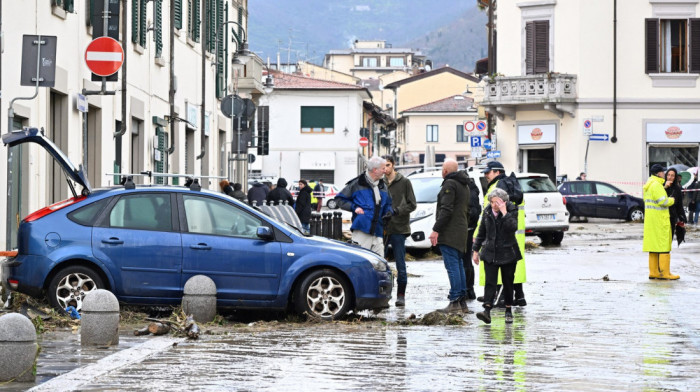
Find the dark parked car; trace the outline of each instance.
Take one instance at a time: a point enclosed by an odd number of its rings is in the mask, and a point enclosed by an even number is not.
[[[642,199],[628,194],[608,183],[597,181],[572,181],[562,183],[559,187],[560,193],[565,196],[567,209],[569,210],[570,216],[618,219],[623,219],[631,221],[643,221],[644,217],[644,203]]]
[[[80,310],[85,293],[100,288],[111,290],[121,303],[157,305],[180,303],[185,282],[194,275],[203,274],[213,279],[217,288],[217,303],[220,307],[281,310],[292,309],[322,319],[335,319],[353,310],[386,308],[391,295],[392,274],[385,260],[372,252],[340,242],[304,235],[299,231],[221,193],[178,186],[135,186],[131,183],[107,189],[91,189],[81,168],[77,170],[54,144],[34,128],[2,134],[3,143],[12,146],[31,141],[41,145],[59,162],[70,179],[83,187],[82,194],[31,213],[21,222],[18,231],[18,255],[2,263],[4,282],[10,289],[34,296],[46,295],[53,306],[61,310],[71,305]]]

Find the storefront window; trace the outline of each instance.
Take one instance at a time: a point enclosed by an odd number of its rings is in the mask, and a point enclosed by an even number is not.
[[[692,147],[649,147],[649,165],[652,165],[657,162],[663,166],[668,166],[678,164],[684,165],[690,167],[694,167],[698,166],[698,158],[699,148],[696,146]]]

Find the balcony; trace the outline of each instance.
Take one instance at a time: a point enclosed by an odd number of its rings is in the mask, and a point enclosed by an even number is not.
[[[254,56],[245,66],[245,72],[238,80],[238,90],[240,95],[248,95],[255,97],[264,94],[264,91],[262,83],[262,76],[264,65],[262,60],[258,56]]]
[[[490,114],[497,115],[500,120],[507,116],[515,120],[517,109],[542,109],[550,111],[560,118],[567,114],[574,118],[577,98],[576,87],[577,75],[551,73],[546,74],[519,76],[500,76],[489,80],[485,88],[485,95],[482,104]]]

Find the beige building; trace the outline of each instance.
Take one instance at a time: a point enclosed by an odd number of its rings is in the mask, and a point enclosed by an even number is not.
[[[91,74],[84,60],[86,46],[94,39],[90,16],[91,0],[55,1],[3,1],[2,24],[3,29],[1,126],[3,134],[8,131],[7,114],[10,101],[19,97],[32,97],[35,88],[20,85],[20,77],[23,35],[44,35],[57,37],[55,86],[41,87],[34,99],[15,101],[11,127],[15,129],[28,126],[44,129],[47,136],[76,164],[86,164],[89,181],[94,188],[113,185],[118,178],[104,174],[113,172],[128,173],[145,171],[220,176],[229,176],[228,160],[232,138],[231,123],[220,112],[221,99],[229,86],[236,85],[241,96],[256,99],[263,93],[261,81],[262,62],[256,55],[246,64],[240,77],[234,81],[230,63],[237,48],[231,41],[231,33],[217,48],[215,31],[234,29],[233,23],[226,29],[218,28],[223,21],[233,21],[241,25],[235,29],[240,38],[244,38],[248,23],[247,0],[210,0],[194,1],[176,0],[174,51],[175,90],[173,103],[177,120],[170,118],[169,35],[171,27],[168,1],[131,0],[122,15],[126,25],[116,37],[122,44],[126,61],[126,82],[123,86],[124,69],[119,70],[118,81],[106,83],[106,90],[116,91],[115,95],[87,95],[86,133],[83,132],[83,116],[76,104],[83,89],[100,91],[101,83],[91,81]],[[15,146],[12,165],[13,198],[10,207],[11,222],[18,222],[31,212],[71,196],[65,177],[49,155],[36,145]],[[0,186],[1,218],[0,237],[15,239],[6,230],[7,185],[4,180]],[[4,147],[0,149],[0,172],[7,173],[8,149]],[[218,189],[217,180],[204,181],[203,187]],[[222,66],[213,67],[218,48]],[[137,177],[136,182],[150,182]]]
[[[434,150],[436,162],[443,162],[446,157],[462,161],[471,158],[470,136],[485,136],[486,124],[483,118],[479,118],[478,111],[474,104],[474,99],[460,95],[454,95],[437,101],[418,106],[402,111],[397,130],[398,143],[403,149],[402,159],[404,164],[413,164],[424,163],[427,145]]]
[[[581,171],[588,171],[588,178],[611,182],[628,191],[639,193],[651,164],[697,166],[700,143],[700,88],[697,82],[700,75],[700,48],[692,42],[700,42],[700,25],[696,19],[700,13],[699,0],[617,0],[617,21],[613,2],[606,0],[521,0],[500,3],[496,12],[497,46],[496,76],[489,80],[483,105],[498,118],[496,128],[496,146],[502,153],[501,160],[508,169],[547,173],[552,177],[566,175],[572,180]]]

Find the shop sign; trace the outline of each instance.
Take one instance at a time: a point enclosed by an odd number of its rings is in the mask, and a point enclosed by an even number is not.
[[[556,143],[556,126],[553,124],[541,124],[537,125],[518,125],[518,144],[551,144]]]
[[[302,170],[335,170],[335,153],[331,152],[301,152],[300,155],[299,168]]]
[[[647,123],[646,128],[647,138],[647,142],[654,143],[681,143],[685,142],[696,143],[700,143],[700,123]]]

